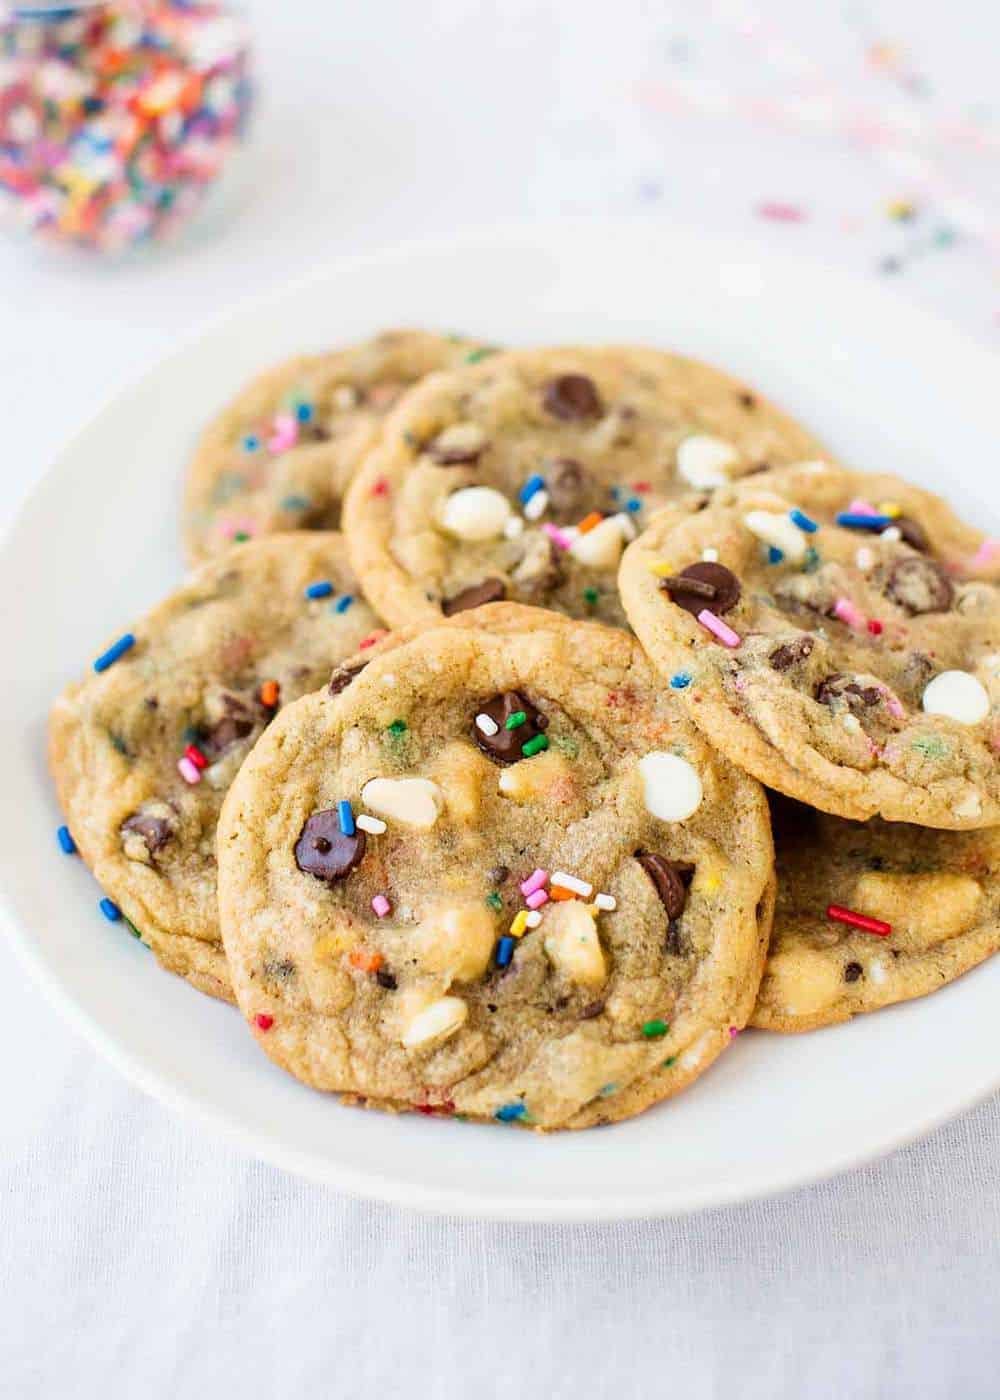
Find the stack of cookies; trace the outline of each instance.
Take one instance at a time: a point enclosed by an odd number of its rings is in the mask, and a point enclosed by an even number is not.
[[[51,766],[67,820],[59,841],[85,858],[106,893],[100,905],[199,990],[237,1003],[260,1047],[290,1074],[353,1103],[553,1129],[596,1125],[631,1116],[693,1082],[746,1026],[806,1031],[936,990],[995,951],[1000,937],[1000,549],[922,489],[834,464],[810,433],[742,382],[673,353],[626,347],[511,351],[423,332],[391,332],[351,349],[299,358],[255,380],[207,429],[188,471],[184,538],[194,569],[184,585],[98,655],[93,673],[55,702],[50,723]]]

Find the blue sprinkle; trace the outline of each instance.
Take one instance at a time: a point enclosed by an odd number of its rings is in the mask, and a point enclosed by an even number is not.
[[[338,801],[338,819],[342,833],[346,836],[351,836],[355,834],[355,825],[350,800],[343,799]]]
[[[99,908],[106,919],[110,922],[116,922],[122,919],[121,909],[109,898],[105,897],[99,901]]]
[[[784,558],[784,554],[782,550],[772,545],[768,547],[767,554],[768,562],[773,565],[781,562]]]
[[[308,510],[310,506],[310,500],[302,495],[294,494],[283,497],[280,503],[280,508],[285,511],[301,511]]]
[[[622,492],[621,488],[618,486],[609,487],[611,496],[617,501],[621,498]]]
[[[820,554],[810,545],[806,551],[802,567],[804,573],[811,573],[816,571],[820,564]]]
[[[73,854],[76,850],[76,845],[69,830],[68,826],[62,825],[57,830],[57,838],[62,851],[66,854]]]
[[[353,595],[345,594],[336,600],[333,609],[336,613],[341,614],[345,613],[349,607],[353,604],[354,600]]]
[[[617,1091],[618,1085],[614,1082],[603,1085],[599,1091],[599,1096],[603,1098],[608,1097]]]
[[[509,965],[512,959],[515,942],[514,936],[504,935],[499,941],[496,952],[496,963],[498,967],[505,967]]]
[[[670,686],[675,689],[683,689],[690,685],[692,677],[688,672],[679,672],[670,677]]]
[[[127,633],[120,638],[105,652],[96,659],[93,664],[94,671],[99,673],[104,671],[135,645],[135,638],[133,634]]]
[[[818,524],[814,521],[798,508],[793,508],[789,513],[789,517],[796,526],[801,530],[807,533],[815,533],[818,529]]]
[[[526,504],[536,492],[542,489],[545,484],[545,478],[536,473],[529,477],[522,487],[519,492],[519,499],[522,504]]]
[[[526,1112],[526,1105],[522,1102],[517,1102],[504,1105],[495,1111],[494,1118],[502,1122],[507,1122],[514,1121],[523,1117]]]
[[[333,585],[328,581],[318,581],[308,586],[305,591],[306,598],[311,599],[318,599],[330,596],[333,592]]]
[[[242,441],[243,448],[246,452],[251,453],[259,450],[261,443],[259,436],[255,434],[247,434]]]
[[[857,514],[849,512],[841,512],[836,517],[836,523],[842,527],[869,531],[874,532],[879,532],[892,524],[892,517],[884,515],[877,515]]]
[[[313,416],[313,409],[312,405],[306,402],[299,402],[296,406],[296,418],[301,423],[306,423],[310,422]]]
[[[642,503],[640,499],[633,497],[626,502],[626,510],[632,513],[638,513],[642,508]]]

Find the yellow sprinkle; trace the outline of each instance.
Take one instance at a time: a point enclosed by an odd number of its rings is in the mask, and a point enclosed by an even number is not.
[[[707,894],[711,894],[716,892],[722,887],[722,879],[716,872],[711,870],[700,874],[699,878],[696,878],[695,885],[699,892]]]
[[[355,936],[344,931],[340,931],[321,938],[314,944],[313,953],[315,957],[321,959],[335,956],[350,951],[358,940]]]
[[[889,202],[887,206],[887,213],[890,218],[900,221],[907,221],[915,217],[916,207],[910,200],[898,199]]]
[[[884,501],[878,504],[878,512],[893,518],[898,518],[902,513],[902,508],[896,501]]]
[[[527,925],[528,910],[520,910],[515,916],[510,926],[509,933],[513,936],[518,938],[522,936],[526,929]]]
[[[649,568],[651,573],[658,577],[663,577],[671,575],[674,571],[673,565],[665,561],[654,561],[649,564]]]

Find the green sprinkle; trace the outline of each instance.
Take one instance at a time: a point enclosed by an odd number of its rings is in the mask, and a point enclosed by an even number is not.
[[[927,758],[942,758],[947,756],[949,748],[936,736],[919,736],[912,743],[912,748]]]
[[[108,735],[109,740],[113,748],[122,756],[129,757],[129,750],[124,740],[119,735],[114,732],[109,730]]]
[[[597,588],[593,587],[588,587],[583,590],[583,597],[586,603],[591,606],[596,605],[599,600],[599,592]]]
[[[503,901],[498,892],[494,891],[486,895],[486,902],[488,906],[496,912],[502,912],[503,906]]]
[[[241,530],[234,533],[233,538],[235,542],[244,542],[250,539],[249,533]]]
[[[407,725],[405,721],[401,719],[395,719],[388,727],[388,732],[395,737],[399,737],[405,733],[407,729]]]
[[[667,1034],[669,1029],[668,1023],[658,1019],[654,1019],[643,1024],[641,1030],[644,1037],[650,1039],[656,1039],[661,1038]]]
[[[577,741],[572,736],[566,735],[558,735],[553,737],[552,741],[556,748],[558,749],[568,757],[575,759],[579,753],[579,746]]]
[[[126,917],[124,917],[123,921],[134,937],[141,942],[143,942],[142,935],[136,926]]]
[[[465,356],[465,363],[470,364],[475,364],[488,357],[498,353],[498,347],[487,346],[478,348],[471,351]]]
[[[666,1059],[663,1063],[662,1067],[669,1067],[673,1066],[676,1062],[677,1056],[671,1056]]]
[[[805,573],[814,573],[821,563],[819,552],[812,546],[808,546],[805,552],[804,560],[802,568]]]
[[[608,1097],[617,1091],[618,1085],[614,1082],[603,1085],[599,1091],[599,1096],[603,1098]]]
[[[522,747],[522,755],[525,757],[530,757],[548,748],[548,738],[543,734],[539,734],[526,742]]]
[[[403,434],[404,441],[410,448],[415,450],[419,449],[420,444],[418,438],[411,430],[407,429]]]
[[[516,729],[525,723],[527,718],[526,714],[523,710],[519,710],[512,713],[505,722],[505,728],[509,731]]]

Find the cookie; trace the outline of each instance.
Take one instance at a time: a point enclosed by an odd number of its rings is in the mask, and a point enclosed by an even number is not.
[[[690,715],[730,759],[775,789],[836,815],[860,819],[879,813],[888,820],[962,830],[1000,823],[997,698],[1000,693],[1000,548],[960,521],[942,500],[895,478],[812,464],[722,493],[702,512],[668,510],[628,549],[621,568],[621,588],[629,619],[652,659],[681,697]]]
[[[101,670],[69,688],[53,707],[50,723],[50,764],[74,840],[94,875],[163,964],[213,996],[232,997],[219,931],[216,903],[215,827],[225,792],[255,739],[288,702],[326,683],[332,667],[377,630],[378,619],[359,595],[339,534],[281,534],[243,545],[195,570],[188,582],[147,615],[94,665]]]
[[[307,1084],[379,1106],[521,1123],[541,1128],[580,1127],[626,1117],[677,1091],[706,1068],[745,1023],[756,996],[773,899],[771,833],[762,789],[711,750],[626,633],[593,624],[571,625],[552,614],[505,603],[429,631],[373,659],[358,676],[288,707],[259,741],[228,794],[218,831],[220,915],[238,1003],[266,1054]]]
[[[806,1031],[933,992],[984,960],[1000,948],[1000,830],[942,831],[873,819],[863,824],[824,814],[780,798],[774,814],[778,893],[770,951],[752,1025],[780,1031]],[[843,921],[859,915],[863,928]]]
[[[382,418],[408,387],[428,373],[455,366],[486,352],[472,342],[418,331],[389,331],[358,345],[327,353],[300,356],[257,377],[207,426],[188,469],[184,511],[184,539],[192,563],[227,549],[234,541],[280,531],[335,528],[339,522],[341,498],[355,467],[376,436]]]
[[[623,547],[656,507],[684,492],[707,492],[738,475],[816,454],[820,447],[806,431],[744,384],[706,365],[666,352],[625,348],[510,351],[422,385],[407,395],[387,422],[379,447],[370,454],[348,493],[344,515],[354,564],[373,603],[393,625],[433,621],[485,603],[506,599],[624,626],[615,577]]]

